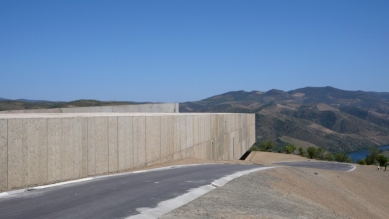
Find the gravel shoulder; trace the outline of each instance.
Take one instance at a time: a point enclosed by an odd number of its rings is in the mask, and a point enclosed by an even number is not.
[[[389,218],[389,171],[379,171],[373,166],[361,166],[357,165],[357,169],[351,172],[344,172],[304,168],[286,167],[278,167],[249,174],[233,180],[222,187],[216,189],[193,201],[163,216],[162,218]],[[256,152],[247,157],[250,162],[263,164],[271,166],[273,162],[285,161],[308,160],[298,156],[272,153]]]

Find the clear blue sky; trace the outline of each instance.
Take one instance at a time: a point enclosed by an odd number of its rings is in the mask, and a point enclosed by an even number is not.
[[[0,97],[12,99],[20,98],[64,101],[83,99],[172,102],[192,101],[235,90],[253,90],[266,91],[274,88],[286,91],[308,86],[332,86],[340,89],[389,92],[389,0],[367,0],[283,1],[279,0],[231,1],[226,0],[160,1],[143,0],[139,1],[96,0],[90,1],[51,0],[41,1],[0,0]]]

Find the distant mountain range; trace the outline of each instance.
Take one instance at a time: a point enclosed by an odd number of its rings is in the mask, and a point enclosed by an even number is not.
[[[273,140],[278,148],[289,143],[304,147],[313,146],[321,147],[333,152],[340,151],[350,151],[374,145],[389,145],[389,93],[385,92],[346,91],[330,87],[307,87],[286,92],[274,89],[265,92],[257,91],[234,91],[214,96],[198,101],[180,103],[180,112],[215,112],[256,113],[256,130],[257,140]],[[21,100],[9,100],[0,98],[0,110],[77,107],[114,105],[133,104],[142,104],[139,102],[117,101],[79,100],[68,102],[59,102],[19,99]]]
[[[0,101],[12,101],[27,102],[32,103],[47,102],[56,102],[54,101],[38,100],[33,100],[23,99],[9,100],[11,99],[0,98]]]
[[[256,128],[257,140],[273,140],[278,147],[290,143],[304,147],[311,146],[316,146],[325,148],[330,151],[349,151],[374,145],[384,145],[389,144],[389,93],[383,92],[346,91],[330,87],[307,87],[286,92],[274,89],[266,92],[254,91],[249,92],[243,91],[233,91],[198,101],[181,103],[179,112],[235,112],[256,113]]]
[[[54,108],[65,108],[78,107],[101,106],[118,105],[137,104],[150,103],[148,102],[142,102],[120,101],[109,101],[87,100],[78,100],[67,102],[56,101],[34,100],[20,99],[16,100],[12,100],[0,98],[0,111],[13,110],[37,109]]]

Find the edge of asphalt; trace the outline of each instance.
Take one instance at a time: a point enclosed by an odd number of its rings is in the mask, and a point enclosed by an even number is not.
[[[178,168],[188,166],[203,165],[210,164],[214,164],[212,163],[203,163],[199,164],[192,164],[176,165],[157,168],[144,170],[134,171],[122,173],[111,174],[99,176],[83,178],[81,179],[62,182],[51,184],[41,186],[31,187],[23,189],[13,190],[5,192],[0,193],[0,198],[4,198],[4,197],[30,191],[43,189],[48,188],[65,185],[70,184],[98,179],[103,178],[115,176],[131,174],[138,173],[153,171],[157,171],[169,169],[174,168]]]
[[[228,182],[234,179],[247,174],[254,172],[269,169],[276,167],[259,167],[253,169],[242,171],[237,172],[233,174],[228,175],[221,178],[213,181],[211,184],[202,186],[200,187],[191,189],[186,193],[175,198],[163,201],[158,203],[157,207],[153,208],[138,208],[137,210],[140,214],[130,216],[125,219],[147,219],[158,218],[163,215],[186,204],[207,193],[215,189],[224,185]]]
[[[130,174],[146,172],[151,171],[156,171],[169,169],[174,168],[178,168],[187,166],[191,166],[209,164],[214,164],[212,163],[202,163],[200,164],[192,164],[176,165],[157,168],[144,170],[134,171],[122,173],[111,174],[99,176],[83,178],[81,179],[62,182],[51,184],[46,185],[27,188],[23,189],[13,190],[5,192],[0,193],[0,198],[3,198],[10,195],[13,195],[25,192],[36,190],[53,187],[70,184],[87,181],[102,178],[108,177],[115,176]],[[353,168],[344,172],[350,172],[355,170],[356,166],[352,164],[348,164],[354,167]],[[284,162],[300,162],[296,160],[292,160],[294,161],[281,161]],[[272,163],[271,164],[271,165],[275,165],[278,163],[276,162]],[[270,167],[273,168],[277,166],[275,166]],[[316,162],[318,161],[314,161],[312,162]]]
[[[281,161],[270,163],[272,165],[276,165],[280,163],[297,162],[320,162],[335,163],[347,165],[351,166],[353,167],[349,170],[343,172],[350,172],[354,171],[357,167],[352,163],[345,163],[334,161],[329,161],[313,160],[292,160],[290,161]]]

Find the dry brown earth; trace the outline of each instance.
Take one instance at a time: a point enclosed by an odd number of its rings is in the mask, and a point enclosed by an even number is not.
[[[343,172],[303,168],[279,167],[257,172],[238,178],[215,190],[163,216],[162,218],[389,218],[389,171],[378,171],[375,166],[361,166],[357,165],[357,169],[351,172]],[[272,166],[273,162],[283,161],[306,160],[300,156],[261,152],[256,152],[247,158],[252,162]]]

